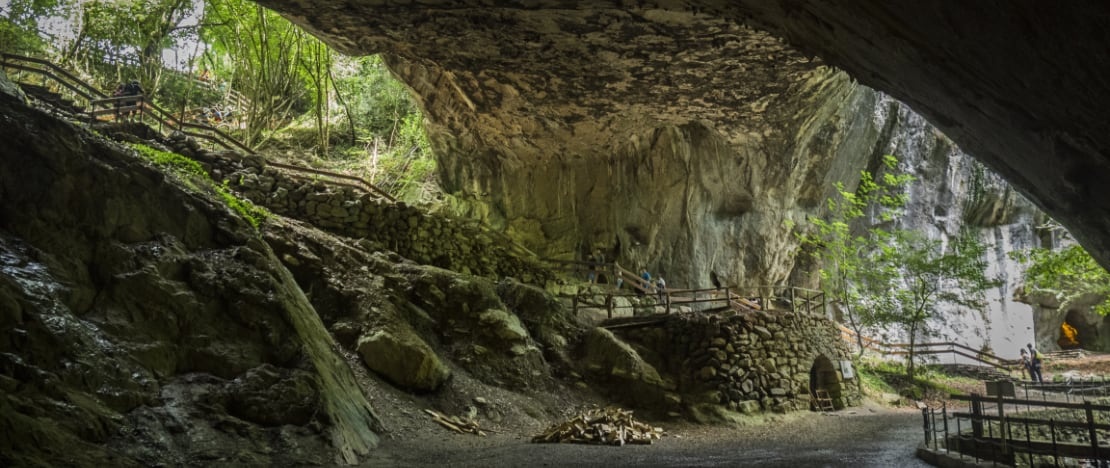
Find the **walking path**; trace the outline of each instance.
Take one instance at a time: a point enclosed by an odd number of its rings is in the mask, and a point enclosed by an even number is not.
[[[379,451],[365,466],[532,467],[590,466],[773,467],[891,467],[910,468],[931,466],[915,457],[916,446],[923,440],[921,414],[914,410],[851,408],[835,413],[798,412],[787,416],[775,416],[776,420],[763,424],[738,427],[719,425],[683,425],[671,427],[664,423],[668,436],[650,446],[631,445],[622,447],[529,443],[526,436],[502,436],[483,439],[454,437],[457,446],[444,440],[434,448],[418,440],[384,442]]]

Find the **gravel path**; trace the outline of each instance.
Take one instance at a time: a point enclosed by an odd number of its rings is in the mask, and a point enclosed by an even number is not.
[[[563,444],[534,444],[527,442],[530,436],[502,434],[484,438],[448,435],[403,441],[387,440],[364,466],[416,467],[421,466],[482,467],[637,466],[672,466],[695,467],[730,466],[786,467],[893,467],[906,468],[931,466],[914,457],[914,452],[922,437],[920,413],[912,410],[895,410],[855,408],[831,414],[799,413],[767,423],[742,427],[685,425],[667,428],[668,436],[653,445],[616,447]]]

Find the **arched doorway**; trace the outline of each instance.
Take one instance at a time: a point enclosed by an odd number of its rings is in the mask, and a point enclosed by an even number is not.
[[[810,385],[809,383],[811,397],[816,397],[821,391],[829,396],[836,410],[844,407],[844,401],[842,397],[842,387],[838,372],[832,361],[824,355],[818,355],[815,359],[810,371]]]

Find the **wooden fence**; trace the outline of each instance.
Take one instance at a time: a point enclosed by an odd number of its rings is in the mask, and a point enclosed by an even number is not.
[[[950,399],[968,402],[968,411],[948,412],[948,408],[923,409],[925,446],[937,452],[943,451],[950,456],[983,460],[1015,466],[1020,462],[1033,466],[1074,466],[1078,463],[1094,463],[1084,466],[1104,466],[1110,458],[1110,447],[1102,446],[1110,437],[1110,406],[1095,404],[1089,401],[1077,402],[1061,402],[1012,398],[1013,388],[998,384],[992,397],[973,394],[968,396],[952,395]]]

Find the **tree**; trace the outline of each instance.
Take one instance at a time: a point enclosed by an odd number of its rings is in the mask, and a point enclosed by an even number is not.
[[[114,78],[106,81],[117,82],[129,79],[140,79],[147,94],[155,95],[161,87],[165,66],[162,56],[164,50],[178,45],[185,39],[195,33],[195,27],[182,25],[186,19],[197,15],[199,4],[191,0],[120,0],[114,1],[95,0],[81,3],[75,1],[77,18],[72,18],[76,28],[73,39],[66,48],[62,61],[63,66],[72,66],[82,57],[85,67],[102,70],[105,66],[114,71]]]
[[[303,76],[299,71],[304,66],[306,47],[317,40],[274,12],[244,0],[209,0],[206,20],[212,24],[202,29],[202,37],[212,47],[206,58],[213,69],[223,76],[231,76],[232,87],[242,92],[250,103],[244,113],[246,120],[245,141],[249,146],[257,147],[271,136],[277,124],[305,110],[308,92]]]
[[[39,20],[61,12],[64,8],[63,0],[9,0],[0,5],[0,49],[7,53],[26,54],[37,54],[43,52],[47,46],[47,39],[52,39],[44,32],[40,30]]]
[[[1024,274],[1024,286],[1027,293],[1053,295],[1060,303],[1060,308],[1066,310],[1071,303],[1083,297],[1100,297],[1101,301],[1094,306],[1094,311],[1102,315],[1110,315],[1110,273],[1091,257],[1078,243],[1057,250],[1038,248],[1010,253],[1011,257],[1026,266]]]
[[[870,253],[878,250],[882,242],[889,237],[886,231],[878,226],[891,221],[901,214],[906,198],[902,188],[914,179],[911,175],[886,172],[876,181],[870,172],[861,171],[859,184],[855,191],[848,191],[841,181],[836,184],[837,194],[827,200],[828,219],[813,218],[807,233],[798,235],[803,245],[813,248],[819,263],[822,289],[830,300],[840,307],[848,324],[856,333],[860,358],[865,352],[863,337],[864,330],[875,323],[873,304],[880,301],[879,296],[886,292],[880,288],[891,281],[890,275],[896,275],[890,269],[876,268],[871,264]],[[882,161],[884,168],[893,169],[897,168],[897,159],[887,154]]]
[[[896,230],[890,234],[887,242],[871,256],[871,268],[887,270],[889,282],[881,286],[888,291],[875,306],[875,318],[878,323],[900,327],[907,335],[910,347],[907,362],[907,375],[912,378],[914,374],[915,345],[918,337],[929,335],[930,320],[936,316],[938,305],[943,303],[979,309],[986,305],[985,292],[1000,285],[1002,281],[986,275],[987,262],[985,258],[986,248],[974,233],[964,232],[945,245],[941,239],[929,239],[920,231]]]

